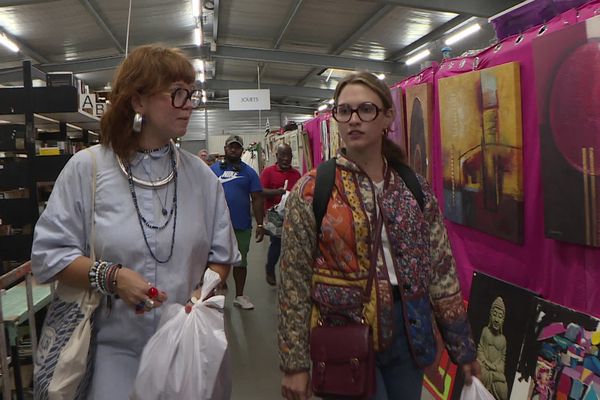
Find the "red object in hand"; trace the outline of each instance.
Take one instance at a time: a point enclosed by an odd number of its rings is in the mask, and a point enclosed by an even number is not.
[[[157,297],[159,293],[157,288],[153,287],[150,287],[148,290],[147,295],[152,299]]]

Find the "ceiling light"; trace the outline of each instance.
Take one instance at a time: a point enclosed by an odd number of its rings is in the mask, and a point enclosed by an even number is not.
[[[0,36],[0,43],[12,51],[16,53],[20,50],[18,46],[12,41],[3,33]]]
[[[444,41],[445,45],[449,46],[479,31],[481,28],[480,24],[476,24],[472,25],[467,28],[456,33],[451,36],[450,36]]]
[[[193,16],[197,18],[200,17],[200,8],[201,10],[200,4],[200,0],[192,0],[192,12]]]
[[[380,73],[382,74],[377,74],[376,77],[380,80],[384,80],[386,76],[384,75],[386,74]]]
[[[202,35],[202,31],[200,27],[196,27],[194,30],[194,39],[196,46],[201,46],[203,41]]]
[[[202,90],[202,102],[205,103],[207,102],[207,95],[205,90]]]
[[[196,70],[197,71],[203,73],[204,73],[205,70],[204,65],[204,61],[200,59],[194,59],[194,66]]]
[[[328,105],[326,104],[322,104],[322,105],[318,107],[318,111],[323,111],[327,109],[328,107]]]
[[[428,49],[421,52],[420,52],[406,60],[405,63],[406,65],[410,65],[414,64],[419,61],[424,59],[430,55],[432,53]]]

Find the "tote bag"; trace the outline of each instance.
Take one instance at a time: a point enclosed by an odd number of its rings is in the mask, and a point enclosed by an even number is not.
[[[100,302],[102,297],[100,293],[92,289],[75,288],[59,283],[45,319],[35,357],[34,364],[34,400],[74,400],[85,399],[93,370],[93,342],[92,331],[93,315]],[[86,149],[92,156],[92,204],[90,228],[90,259],[95,263],[95,253],[93,244],[95,237],[95,223],[94,219],[95,209],[96,176],[97,168],[95,156],[92,152]]]

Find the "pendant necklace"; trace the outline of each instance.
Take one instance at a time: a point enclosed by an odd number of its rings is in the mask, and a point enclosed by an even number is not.
[[[159,194],[158,189],[153,183],[152,185],[153,193],[155,193],[159,200],[161,207],[161,211],[162,215],[166,217],[168,213],[166,206],[168,194],[169,192],[169,184],[166,185],[166,190],[164,203],[160,196],[160,192]],[[142,159],[141,163],[142,167],[144,170],[148,178],[148,181],[152,183],[151,177]]]

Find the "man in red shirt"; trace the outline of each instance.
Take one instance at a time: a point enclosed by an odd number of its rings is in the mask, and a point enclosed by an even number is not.
[[[265,198],[265,215],[267,210],[279,203],[283,194],[287,191],[291,190],[300,177],[300,173],[291,166],[292,158],[292,154],[291,147],[287,144],[281,144],[277,146],[276,155],[277,160],[275,164],[264,169],[260,176],[260,180],[263,187],[263,195]],[[266,279],[269,285],[276,286],[275,267],[279,259],[281,248],[281,237],[271,235],[266,268]]]

